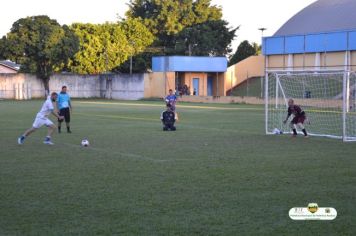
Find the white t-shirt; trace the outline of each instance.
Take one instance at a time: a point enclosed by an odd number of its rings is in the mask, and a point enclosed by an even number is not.
[[[44,103],[41,109],[37,114],[36,118],[48,118],[48,117],[54,109],[53,102],[52,104],[51,98],[49,95],[47,99]]]

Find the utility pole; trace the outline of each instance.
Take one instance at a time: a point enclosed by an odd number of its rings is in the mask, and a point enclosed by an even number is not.
[[[263,32],[268,29],[264,27],[261,27],[257,29],[261,31],[261,49],[262,51],[263,37]],[[264,88],[263,83],[263,77],[261,77],[261,92],[260,97],[263,98],[263,86]],[[265,73],[266,65],[264,65],[264,75],[267,74]],[[265,61],[266,63],[266,60]]]
[[[261,31],[261,38],[263,38],[263,33],[266,29],[267,31],[267,28],[262,27],[257,29]]]

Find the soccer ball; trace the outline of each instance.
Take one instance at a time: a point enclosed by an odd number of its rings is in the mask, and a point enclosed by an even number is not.
[[[273,131],[273,134],[283,134],[283,131],[282,131],[277,128],[276,127]]]
[[[83,139],[81,142],[81,146],[86,147],[90,146],[89,145],[89,141],[87,139]]]

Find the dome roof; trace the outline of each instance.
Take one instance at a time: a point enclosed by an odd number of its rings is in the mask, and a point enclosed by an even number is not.
[[[356,0],[319,0],[314,3],[308,6],[302,10],[285,23],[273,36],[281,36],[301,34],[305,34],[325,32],[347,30],[356,29]]]

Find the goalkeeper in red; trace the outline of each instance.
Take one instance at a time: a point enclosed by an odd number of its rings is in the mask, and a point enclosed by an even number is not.
[[[293,99],[289,99],[288,102],[288,113],[286,118],[283,122],[284,124],[287,123],[288,120],[291,115],[293,115],[293,117],[290,123],[290,126],[293,132],[293,136],[296,136],[297,134],[297,125],[301,129],[305,137],[309,137],[308,136],[307,132],[304,126],[304,123],[306,119],[306,115],[304,111],[302,110],[300,106],[294,104],[294,100]]]

